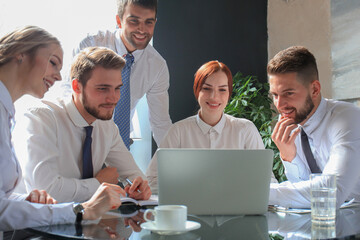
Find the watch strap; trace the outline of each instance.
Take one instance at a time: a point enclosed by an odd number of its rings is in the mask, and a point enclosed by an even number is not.
[[[81,204],[77,203],[79,204],[74,204],[73,206],[73,210],[75,214],[76,218],[75,222],[76,224],[80,224],[83,218],[84,208]]]

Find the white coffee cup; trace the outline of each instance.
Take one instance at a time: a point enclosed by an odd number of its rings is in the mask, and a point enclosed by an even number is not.
[[[167,230],[171,231],[176,230],[182,230],[186,229],[187,213],[187,207],[183,205],[159,205],[161,206],[157,206],[153,209],[149,209],[145,211],[144,215],[144,219],[147,221],[151,222],[155,225],[157,229],[162,230]],[[147,215],[149,214],[150,213],[154,216],[155,220],[149,219]]]

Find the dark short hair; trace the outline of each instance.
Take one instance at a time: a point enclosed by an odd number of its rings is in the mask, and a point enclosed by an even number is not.
[[[71,66],[70,77],[72,79],[78,79],[81,84],[85,87],[87,82],[91,77],[93,70],[97,67],[102,67],[106,69],[117,69],[121,71],[125,65],[125,61],[123,57],[120,56],[110,49],[105,47],[89,47],[84,49],[79,53],[76,56]]]
[[[229,98],[229,100],[232,94],[233,85],[232,87],[233,82],[232,78],[232,74],[229,68],[223,63],[216,60],[212,61],[210,61],[204,64],[199,68],[195,74],[194,79],[193,91],[194,91],[195,98],[198,99],[199,93],[207,78],[214,73],[221,71],[225,73],[228,79]]]
[[[293,46],[281,51],[274,56],[269,62],[267,66],[267,71],[268,75],[275,74],[293,73],[291,72],[297,73],[298,79],[302,84],[307,85],[315,80],[319,80],[318,71],[315,57],[309,50],[302,46]]]
[[[140,6],[144,8],[151,9],[155,11],[155,17],[157,14],[157,4],[158,6],[157,0],[117,0],[118,14],[118,15],[122,20],[126,6],[132,4]]]

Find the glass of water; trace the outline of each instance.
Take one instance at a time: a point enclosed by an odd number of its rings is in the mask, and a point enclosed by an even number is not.
[[[333,222],[329,224],[322,224],[312,223],[311,230],[311,239],[326,239],[335,238],[336,236],[336,224],[337,223]]]
[[[335,222],[336,214],[336,176],[327,174],[311,174],[310,178],[311,182],[311,213],[312,223],[319,224],[332,224]]]

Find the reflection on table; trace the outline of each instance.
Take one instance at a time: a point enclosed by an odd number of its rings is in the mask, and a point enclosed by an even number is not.
[[[124,217],[119,212],[113,211],[106,214],[100,219],[96,221],[84,221],[84,223],[80,225],[72,224],[57,225],[47,226],[32,228],[31,230],[36,232],[41,235],[44,234],[48,236],[59,237],[73,238],[86,239],[127,239],[135,232],[141,232],[140,224],[144,221],[142,212],[137,212],[132,215],[128,217]]]
[[[287,239],[295,240],[298,239],[327,239],[336,238],[340,239],[352,236],[352,239],[360,239],[360,207],[351,208],[341,209],[337,211],[336,222],[333,224],[325,225],[311,224],[311,214],[296,214],[274,213],[268,213],[267,216],[268,224],[270,233],[277,233]]]
[[[290,214],[269,212],[265,215],[251,216],[197,216],[189,215],[188,220],[195,221],[201,223],[202,228],[182,234],[166,236],[157,234],[150,231],[141,229],[140,224],[144,222],[143,215],[143,211],[137,211],[126,215],[122,214],[118,211],[112,211],[106,214],[99,221],[84,222],[80,227],[73,224],[50,226],[39,227],[31,229],[31,231],[43,236],[55,238],[100,239],[130,239],[134,240],[167,239],[172,239],[176,240],[185,239],[204,239],[208,240],[217,239],[269,239],[274,234],[280,235],[286,239],[325,239],[336,238],[340,239],[351,236],[351,239],[360,239],[360,208],[354,208],[342,209],[337,212],[336,224],[327,226],[315,226],[311,224],[311,214]]]
[[[258,215],[260,216],[189,216],[188,219],[194,221],[201,223],[201,228],[193,232],[197,234],[202,237],[199,239],[210,239],[208,240],[217,239],[239,239],[240,236],[243,239],[268,239],[268,226],[266,216]]]

